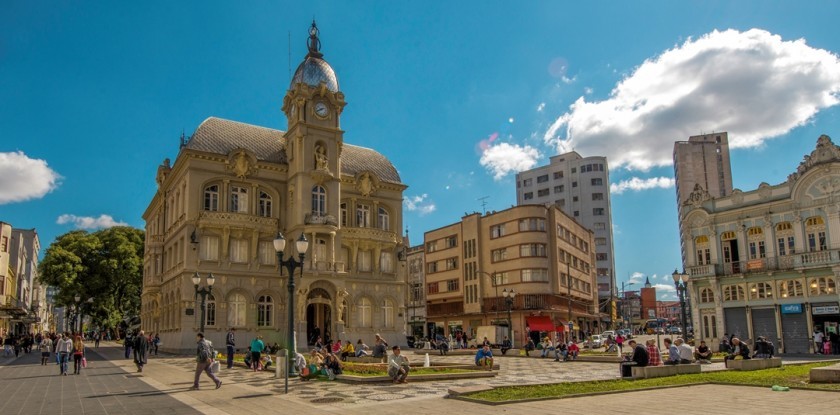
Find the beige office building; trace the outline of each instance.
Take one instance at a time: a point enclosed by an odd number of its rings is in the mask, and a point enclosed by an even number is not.
[[[374,333],[380,333],[393,344],[404,344],[406,283],[401,259],[402,199],[405,186],[392,162],[374,150],[345,143],[340,118],[346,102],[334,71],[321,55],[317,29],[313,26],[309,42],[309,53],[297,69],[281,105],[288,122],[288,132],[211,117],[204,121],[183,145],[173,164],[166,159],[157,172],[158,189],[143,216],[147,226],[142,303],[142,327],[148,332],[160,333],[165,350],[192,350],[202,314],[191,278],[197,271],[204,280],[211,273],[216,277],[204,318],[207,337],[222,348],[228,327],[237,328],[237,347],[243,348],[258,334],[268,343],[286,344],[289,307],[295,307],[296,347],[303,349],[317,327],[324,339],[373,341]],[[291,300],[287,290],[288,272],[279,273],[272,241],[280,230],[288,241],[285,256],[298,258],[294,241],[303,235],[310,241],[302,271],[296,270],[296,289]]]
[[[567,327],[570,319],[578,336],[581,331],[600,331],[595,267],[594,234],[555,206],[524,205],[497,212],[464,216],[460,222],[425,233],[426,292],[427,320],[440,335],[453,335],[459,330],[475,337],[477,327],[491,325],[508,326],[508,316],[504,293],[512,290],[516,293],[511,309],[515,345],[523,343],[527,333],[554,332],[559,327]]]
[[[693,324],[696,336],[716,348],[721,338],[726,334],[752,340],[765,335],[782,353],[806,353],[814,351],[810,336],[814,329],[836,333],[840,328],[840,300],[837,289],[840,267],[840,149],[825,135],[818,138],[816,149],[807,156],[783,184],[771,185],[763,183],[756,189],[744,192],[736,189],[726,196],[716,197],[698,184],[682,203],[681,208],[686,212],[680,223],[683,233],[682,243],[688,253],[683,259],[688,273]]]

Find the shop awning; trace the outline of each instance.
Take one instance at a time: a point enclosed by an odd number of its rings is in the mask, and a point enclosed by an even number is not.
[[[547,332],[554,331],[555,328],[553,322],[549,316],[526,316],[526,325],[529,327],[530,331]]]
[[[565,332],[568,328],[568,322],[562,322],[562,324],[556,327],[556,331],[561,332]],[[579,328],[578,324],[574,323],[573,324],[573,330],[579,330]]]

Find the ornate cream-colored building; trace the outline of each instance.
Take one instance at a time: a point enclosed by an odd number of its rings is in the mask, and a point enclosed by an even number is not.
[[[313,23],[308,41],[309,52],[296,71],[281,105],[289,124],[286,132],[212,117],[205,120],[182,146],[174,163],[165,160],[157,172],[158,190],[143,216],[146,223],[146,246],[141,320],[146,332],[159,332],[166,350],[183,350],[193,347],[201,313],[191,278],[197,271],[203,279],[212,272],[216,281],[206,307],[206,336],[220,346],[229,327],[237,328],[237,347],[244,347],[255,335],[261,335],[270,343],[286,344],[287,307],[296,306],[297,344],[302,349],[316,327],[325,338],[372,342],[374,333],[380,333],[394,343],[404,343],[405,280],[402,262],[402,200],[405,187],[391,162],[373,149],[345,144],[339,120],[346,103],[333,70],[322,57],[317,29]],[[289,306],[286,269],[281,278],[272,242],[279,231],[292,242],[303,233],[310,242],[301,279],[297,270],[295,301]],[[288,243],[284,257],[298,256],[293,243]]]
[[[719,340],[726,334],[753,340],[759,336],[768,337],[783,353],[806,353],[814,349],[809,337],[814,329],[836,331],[840,326],[840,307],[837,286],[840,274],[840,150],[827,135],[818,138],[816,148],[781,185],[761,184],[756,190],[745,192],[735,189],[729,196],[713,198],[699,183],[683,202],[682,210],[686,211],[680,227],[686,231],[682,242],[689,254],[683,258],[688,273],[693,324],[696,336],[717,348]]]

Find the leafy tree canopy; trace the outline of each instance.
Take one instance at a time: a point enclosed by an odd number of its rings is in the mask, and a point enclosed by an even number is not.
[[[92,317],[94,322],[103,327],[115,327],[123,318],[139,315],[142,284],[144,246],[144,230],[128,227],[113,227],[92,233],[80,230],[72,231],[58,237],[47,249],[44,259],[39,266],[39,278],[42,283],[59,288],[54,300],[57,306],[67,306],[75,304],[75,296],[80,296],[82,312]],[[86,302],[90,298],[94,299],[92,303]]]

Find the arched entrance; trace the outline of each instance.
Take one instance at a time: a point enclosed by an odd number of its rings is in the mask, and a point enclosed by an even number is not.
[[[315,341],[319,334],[325,342],[332,338],[332,317],[331,296],[324,288],[315,288],[309,294],[307,302],[306,313],[307,344],[312,345]]]

